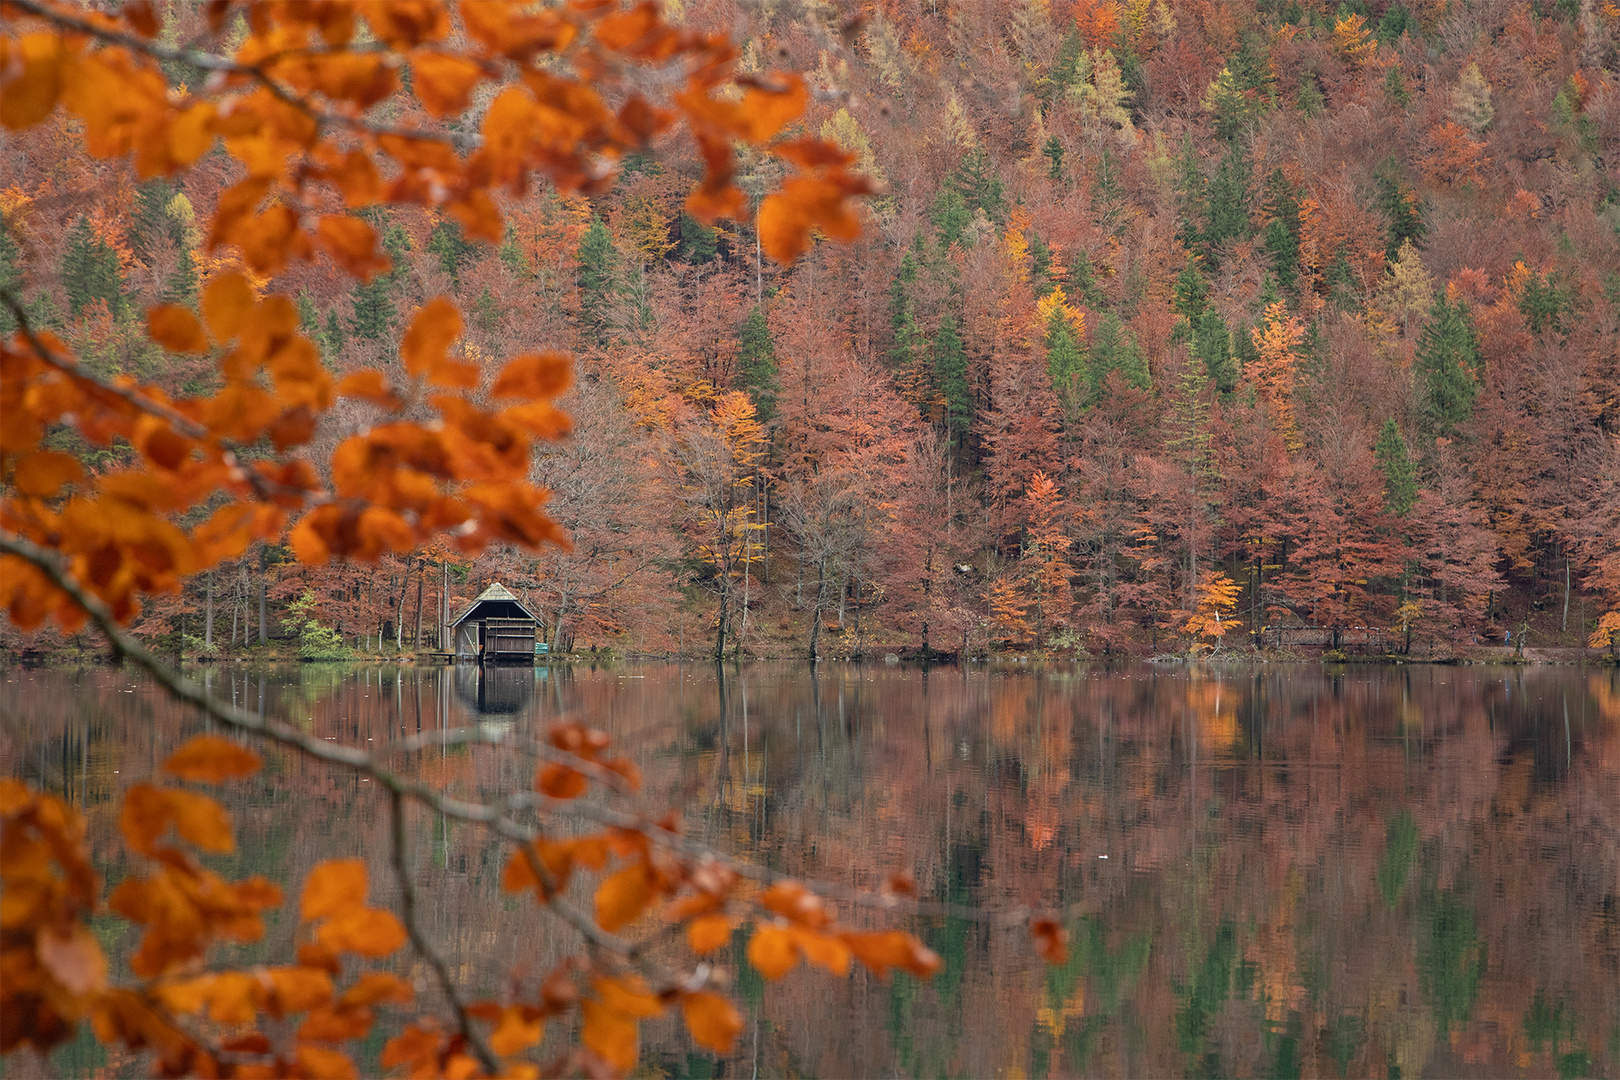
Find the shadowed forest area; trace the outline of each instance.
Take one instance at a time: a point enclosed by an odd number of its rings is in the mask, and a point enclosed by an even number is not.
[[[1315,627],[1309,645],[1449,656],[1484,641],[1612,648],[1620,627],[1620,7],[1603,0],[1356,2],[885,0],[855,7],[703,0],[665,5],[686,24],[736,34],[744,68],[810,71],[815,93],[799,130],[840,143],[878,185],[854,243],[821,245],[792,267],[771,263],[750,225],[704,226],[681,209],[704,165],[689,146],[627,161],[612,191],[591,199],[540,192],[510,204],[503,243],[469,242],[458,223],[421,207],[367,208],[393,269],[359,285],[323,255],[280,276],[331,371],[396,370],[408,311],[445,293],[467,314],[462,359],[486,365],[521,350],[564,349],[578,356],[571,440],[541,447],[532,467],[574,549],[464,555],[432,549],[364,564],[305,566],[271,542],[150,602],[134,630],[186,655],[221,654],[287,638],[311,655],[435,649],[443,617],[497,579],[543,614],[550,647],[696,655],[1029,650],[1100,655],[1286,643],[1261,628]],[[167,353],[148,337],[142,313],[152,303],[190,304],[236,257],[208,253],[201,231],[238,166],[220,149],[172,182],[86,155],[74,120],[61,111],[0,147],[0,285],[100,376],[130,375],[176,394],[208,392],[219,375],[207,359]],[[377,418],[375,407],[351,398],[327,415],[311,446],[314,461]],[[745,153],[737,183],[754,200],[781,180],[776,159]],[[376,109],[423,128],[445,126],[403,93]],[[57,648],[50,630],[26,639],[7,624],[0,634],[9,650]],[[176,5],[163,33],[184,40],[204,11]],[[91,470],[118,466],[121,449],[76,445]]]

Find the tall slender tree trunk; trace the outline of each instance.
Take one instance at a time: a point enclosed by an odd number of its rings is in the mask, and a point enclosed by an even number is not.
[[[418,587],[415,608],[415,626],[413,636],[413,649],[420,650],[421,646],[422,619],[425,570],[425,559],[418,559],[417,574],[417,581]]]
[[[213,645],[214,617],[214,572],[211,568],[206,575],[205,610],[204,641],[205,647],[211,649]]]
[[[822,621],[822,613],[825,603],[826,586],[825,559],[818,563],[818,578],[816,599],[811,612],[812,625],[808,648],[809,660],[814,661],[819,659],[818,647]]]
[[[403,651],[403,614],[410,570],[410,560],[407,556],[404,575],[398,583],[399,593],[394,622],[395,626],[396,654]]]
[[[728,630],[728,613],[729,589],[723,581],[719,596],[719,607],[717,641],[714,655],[717,662],[723,661]]]
[[[1567,633],[1570,595],[1571,589],[1571,575],[1570,556],[1566,547],[1566,560],[1564,590],[1561,632]]]
[[[261,544],[259,550],[259,572],[257,584],[258,616],[258,642],[262,645],[267,644],[268,640],[267,621],[267,581],[268,559],[266,546]]]

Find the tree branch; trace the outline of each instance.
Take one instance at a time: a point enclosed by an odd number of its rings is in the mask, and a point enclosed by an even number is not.
[[[246,65],[215,54],[192,49],[166,47],[132,34],[69,15],[36,0],[8,0],[9,5],[64,28],[136,51],[152,59],[185,64],[207,71],[246,78],[262,86],[280,101],[301,111],[321,126],[339,126],[376,135],[385,135],[446,143],[464,151],[477,149],[482,143],[480,136],[438,132],[375,123],[361,118],[334,113],[315,104],[312,99],[291,91],[265,70],[265,66],[293,54],[289,52],[275,54],[259,65]],[[342,52],[357,51],[347,46]]]
[[[428,940],[417,920],[417,893],[407,854],[407,835],[403,797],[398,790],[390,790],[392,837],[392,866],[401,891],[401,912],[408,935],[414,948],[433,970],[441,990],[455,1014],[459,1030],[478,1058],[487,1075],[496,1076],[500,1071],[499,1062],[482,1035],[476,1028],[444,959]]]

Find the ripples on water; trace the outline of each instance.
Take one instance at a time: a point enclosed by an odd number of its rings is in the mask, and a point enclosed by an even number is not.
[[[1019,670],[833,665],[646,665],[530,671],[375,667],[199,670],[219,698],[373,750],[405,737],[480,722],[535,735],[565,716],[607,730],[644,770],[646,808],[681,807],[690,834],[728,852],[793,873],[869,888],[909,869],[925,895],[994,909],[1061,908],[1072,934],[1067,967],[1043,969],[1022,931],[950,919],[915,924],[947,964],[932,982],[831,979],[802,969],[771,986],[732,964],[750,1023],[729,1061],[694,1049],[674,1024],[649,1025],[642,1054],[647,1075],[1168,1076],[1616,1075],[1620,1056],[1620,675],[1571,669],[1234,667]],[[84,807],[108,882],[137,869],[115,842],[119,794],[205,725],[129,670],[6,671],[0,765]],[[496,994],[512,971],[541,972],[575,944],[498,887],[503,854],[480,830],[417,814],[413,834],[433,937],[463,960],[458,977],[475,989]],[[216,862],[231,875],[263,873],[295,889],[316,861],[384,850],[387,816],[365,782],[289,755],[271,753],[261,777],[225,789],[243,854]],[[430,745],[401,766],[470,798],[527,787],[533,765],[510,750]],[[48,1072],[121,1076],[134,1066],[82,1040],[58,1052]],[[283,915],[247,959],[288,955],[294,920]],[[120,960],[135,941],[111,920],[99,929]]]

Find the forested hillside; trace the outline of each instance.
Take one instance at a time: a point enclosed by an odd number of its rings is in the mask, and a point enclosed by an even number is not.
[[[539,192],[511,205],[504,243],[491,247],[421,208],[369,211],[394,267],[362,286],[321,255],[281,277],[331,370],[394,369],[410,311],[444,293],[468,314],[463,356],[475,364],[534,349],[568,349],[579,357],[572,440],[544,447],[533,468],[574,548],[540,555],[492,550],[471,562],[449,550],[343,568],[303,566],[271,544],[147,607],[137,631],[214,652],[320,623],[361,649],[431,648],[439,619],[496,578],[543,612],[554,647],[786,655],[899,649],[1130,652],[1260,644],[1260,627],[1320,626],[1335,645],[1379,627],[1393,648],[1444,652],[1486,639],[1612,646],[1620,620],[1620,8],[1607,1],[1340,3],[1215,0],[876,2],[863,7],[670,0],[667,11],[746,41],[742,65],[812,73],[808,130],[852,150],[879,189],[853,223],[789,268],[772,263],[752,227],[710,229],[682,211],[704,163],[679,152],[627,160],[613,189],[592,199]],[[148,304],[195,304],[202,285],[237,260],[199,234],[236,167],[220,152],[172,183],[90,158],[61,111],[42,126],[8,134],[0,158],[0,287],[101,375],[127,374],[177,393],[211,389],[209,362],[166,353],[146,335]],[[371,406],[346,399],[311,447],[313,461],[377,417]],[[744,157],[739,185],[756,200],[783,178],[760,156]],[[379,117],[426,127],[443,124],[402,95],[374,106]],[[176,5],[170,38],[203,32],[203,12]],[[175,88],[205,76],[175,66]]]

